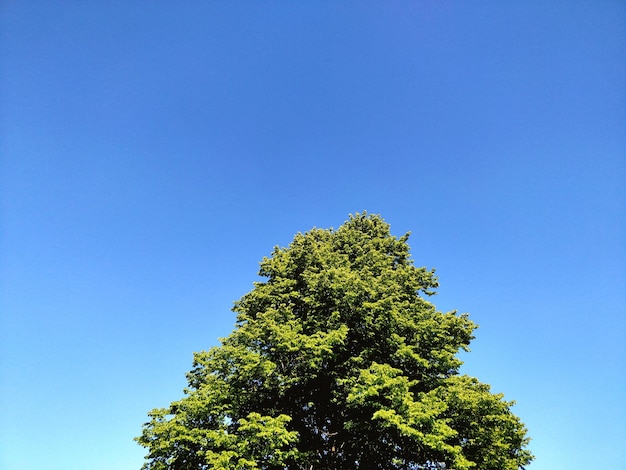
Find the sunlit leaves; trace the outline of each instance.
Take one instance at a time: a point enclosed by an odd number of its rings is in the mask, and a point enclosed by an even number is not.
[[[405,469],[442,468],[490,470],[517,469],[530,461],[524,427],[500,395],[491,394],[487,385],[457,374],[461,363],[456,354],[468,348],[475,326],[466,315],[439,312],[428,300],[438,285],[433,271],[412,265],[406,235],[398,239],[389,233],[389,226],[379,217],[358,213],[336,230],[315,229],[295,236],[288,248],[275,248],[271,256],[261,261],[260,275],[266,279],[235,303],[236,327],[220,346],[195,354],[185,398],[164,409],[153,411],[137,441],[148,449],[145,470],[166,469]]]

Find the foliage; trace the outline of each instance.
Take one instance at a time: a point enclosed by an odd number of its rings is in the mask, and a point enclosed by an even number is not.
[[[296,236],[288,248],[275,248],[271,257],[261,260],[260,275],[266,279],[235,303],[236,328],[219,346],[196,354],[184,398],[166,408],[152,411],[137,441],[148,449],[144,470],[177,469],[440,469],[517,470],[531,461],[525,429],[501,395],[491,394],[489,386],[459,374],[458,350],[467,350],[475,325],[465,314],[439,312],[427,299],[438,285],[433,271],[413,266],[406,236],[394,238],[382,218],[364,213],[354,215],[337,230],[314,229]]]

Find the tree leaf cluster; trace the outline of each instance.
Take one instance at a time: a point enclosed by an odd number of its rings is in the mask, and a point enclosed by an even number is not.
[[[163,409],[153,410],[137,441],[148,450],[144,470],[185,469],[442,469],[515,470],[532,461],[524,424],[510,411],[513,404],[474,378],[459,374],[459,350],[468,350],[476,325],[464,314],[439,312],[429,300],[439,286],[433,270],[415,266],[409,253],[408,234],[399,238],[391,235],[389,226],[379,215],[356,214],[337,229],[316,229],[297,234],[288,247],[278,248],[261,262],[259,273],[263,278],[233,306],[238,319],[234,331],[215,348],[195,354],[184,398]]]

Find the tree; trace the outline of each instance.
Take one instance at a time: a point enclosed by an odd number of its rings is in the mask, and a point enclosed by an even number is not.
[[[531,461],[525,427],[509,408],[513,406],[476,379],[459,374],[458,350],[467,350],[476,326],[465,314],[439,312],[427,299],[439,285],[433,271],[413,265],[407,242],[409,233],[398,239],[390,234],[389,225],[379,216],[357,213],[337,230],[314,229],[296,236],[288,248],[275,248],[271,256],[262,260],[259,275],[266,279],[235,303],[236,329],[218,346],[195,354],[184,398],[163,409],[153,410],[137,442],[148,449],[144,470],[179,469],[436,469],[518,470]]]

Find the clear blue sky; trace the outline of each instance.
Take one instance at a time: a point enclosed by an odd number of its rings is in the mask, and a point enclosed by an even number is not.
[[[442,285],[434,301],[439,309],[467,311],[480,326],[464,369],[518,403],[514,409],[529,429],[536,458],[531,470],[626,469],[626,410],[626,3],[618,1],[443,2],[355,1],[172,2],[72,1],[47,2],[6,0],[0,8],[0,197],[0,467],[4,470],[139,469],[144,451],[134,443],[149,410],[180,398],[194,352],[213,346],[233,329],[232,302],[251,289],[261,258],[311,227],[338,227],[352,213],[364,210],[384,216],[397,236],[412,230],[410,242],[416,264],[436,268]]]

